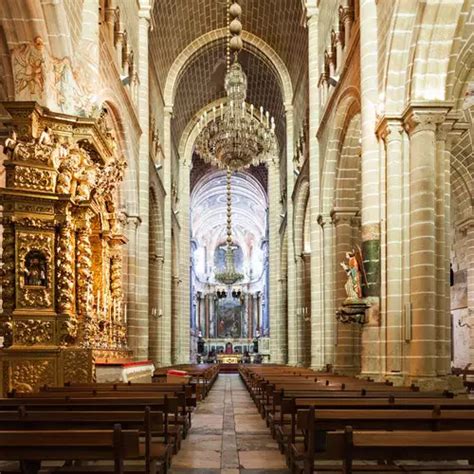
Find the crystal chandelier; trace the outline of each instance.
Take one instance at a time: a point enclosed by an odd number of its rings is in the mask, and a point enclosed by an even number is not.
[[[246,104],[247,88],[247,77],[238,61],[238,54],[243,45],[241,37],[242,26],[239,20],[241,13],[241,6],[235,1],[229,8],[229,14],[233,19],[229,25],[229,31],[232,36],[228,45],[227,72],[225,78],[225,89],[227,97],[217,110],[215,106],[211,111],[203,113],[199,120],[198,127],[200,132],[196,140],[195,151],[203,160],[224,169],[237,170],[275,159],[278,155],[278,146],[275,131],[275,122],[267,110],[264,114],[263,106],[257,111],[252,104]],[[230,50],[233,54],[233,62],[230,66]]]
[[[232,233],[232,211],[231,188],[231,175],[232,173],[230,167],[227,168],[226,182],[227,204],[227,222],[226,226],[227,230],[225,257],[225,270],[215,274],[215,278],[219,282],[230,286],[231,285],[243,279],[244,275],[235,271],[234,254],[235,247],[233,246]]]

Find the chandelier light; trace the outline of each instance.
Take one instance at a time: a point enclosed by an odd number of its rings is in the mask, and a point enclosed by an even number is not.
[[[232,173],[230,168],[228,166],[226,177],[227,209],[227,222],[226,226],[227,230],[225,257],[225,270],[215,274],[216,280],[224,284],[229,286],[243,279],[244,275],[236,271],[234,260],[234,251],[236,247],[233,246],[232,231],[232,210],[231,187],[231,177]]]
[[[198,122],[199,134],[196,140],[195,151],[204,161],[215,165],[222,169],[238,170],[274,159],[278,156],[278,146],[275,131],[275,122],[273,117],[261,107],[257,110],[253,104],[246,103],[247,91],[247,77],[238,61],[238,54],[243,45],[241,37],[242,26],[239,18],[241,14],[241,6],[235,1],[229,8],[229,15],[232,19],[229,25],[229,31],[231,36],[228,46],[227,72],[225,78],[225,84],[226,98],[219,108],[213,107],[212,111],[207,111],[203,113]],[[230,55],[232,51],[233,61],[230,66]]]

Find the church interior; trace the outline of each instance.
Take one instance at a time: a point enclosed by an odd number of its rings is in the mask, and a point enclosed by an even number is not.
[[[474,0],[0,0],[0,472],[42,473],[251,474],[304,474],[324,472],[474,472]]]

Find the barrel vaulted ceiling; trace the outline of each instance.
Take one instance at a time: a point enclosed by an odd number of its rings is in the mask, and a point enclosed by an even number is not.
[[[209,32],[226,27],[227,0],[161,0],[155,2],[152,14],[152,31],[150,41],[152,59],[159,86],[163,92],[170,67],[179,54],[196,39]],[[303,25],[303,2],[299,0],[239,0],[243,12],[241,18],[244,30],[258,37],[270,46],[280,57],[285,64],[293,84],[297,84],[304,75],[307,65],[307,32]],[[194,54],[181,75],[175,89],[172,129],[174,142],[178,144],[183,131],[191,119],[203,108],[212,102],[225,96],[224,86],[226,41],[221,39],[205,46]],[[280,145],[284,146],[284,136],[285,124],[283,98],[278,73],[263,52],[258,50],[252,45],[244,42],[244,49],[241,53],[239,59],[248,77],[248,101],[258,107],[262,106],[275,117]]]

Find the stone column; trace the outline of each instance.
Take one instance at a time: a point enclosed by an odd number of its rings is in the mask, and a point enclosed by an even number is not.
[[[463,223],[461,228],[465,229],[466,235],[466,259],[469,263],[467,270],[467,293],[468,317],[466,322],[470,327],[470,356],[469,361],[474,364],[474,218],[472,217]]]
[[[270,350],[272,363],[284,363],[287,349],[286,336],[286,328],[282,313],[280,310],[280,302],[281,294],[279,290],[280,264],[280,236],[279,232],[280,222],[279,209],[280,211],[280,186],[279,165],[278,156],[268,164],[268,200],[269,204],[268,215],[269,249],[269,303],[270,325]],[[255,328],[253,322],[253,301],[251,301],[249,313],[249,318],[252,322],[251,326],[252,332],[248,337],[253,337]]]
[[[151,307],[156,309],[156,315],[150,319],[149,329],[149,357],[157,366],[161,366],[162,356],[160,344],[160,337],[162,329],[161,324],[161,313],[159,313],[161,294],[161,276],[163,264],[163,257],[159,255],[153,255],[153,261],[150,266],[150,281],[156,282],[156,287],[154,291],[150,288],[153,292],[150,295]]]
[[[361,156],[362,222],[362,250],[367,281],[364,291],[364,296],[379,296],[380,235],[380,205],[379,201],[380,189],[380,178],[379,147],[375,132],[376,122],[376,105],[378,100],[377,89],[378,80],[377,69],[377,21],[376,0],[360,0],[360,39],[361,61],[361,130],[362,152]]]
[[[179,319],[178,357],[179,363],[186,363],[189,361],[190,349],[190,284],[191,286],[190,271],[191,254],[190,245],[190,187],[191,157],[186,161],[180,161],[179,184],[179,207],[180,235],[180,249],[179,253],[180,261],[180,303],[178,315]]]
[[[288,345],[288,363],[291,365],[297,365],[297,347],[296,343],[297,331],[296,300],[296,261],[293,230],[294,229],[293,216],[293,202],[291,198],[293,193],[294,185],[293,160],[294,128],[294,118],[293,105],[289,104],[285,104],[286,120],[286,152],[287,204],[286,214],[287,228],[286,234],[288,246],[287,291]]]
[[[112,43],[114,39],[115,11],[115,4],[114,0],[108,0],[108,2],[106,2],[107,6],[105,8],[104,17],[107,29],[107,34],[109,37],[109,39]]]
[[[327,215],[320,215],[318,219],[319,226],[315,226],[322,234],[322,270],[319,279],[319,283],[324,282],[323,291],[323,310],[321,311],[322,337],[320,342],[324,356],[320,369],[327,364],[334,364],[334,337],[336,309],[335,304],[335,272],[339,270],[335,266],[335,241],[334,222],[331,216]]]
[[[386,302],[385,306],[386,316],[386,349],[384,354],[386,375],[393,376],[401,376],[403,368],[403,310],[404,300],[403,293],[404,261],[403,234],[404,210],[401,206],[403,199],[403,176],[404,172],[403,153],[403,129],[401,119],[384,119],[379,128],[379,136],[384,139],[385,147],[382,157],[386,164],[386,257],[385,267]]]
[[[150,21],[150,11],[151,7],[148,0],[141,0],[138,18],[138,74],[140,78],[137,107],[139,120],[142,131],[139,147],[138,176],[139,185],[139,215],[141,220],[137,237],[137,246],[136,261],[137,265],[136,288],[136,319],[137,329],[135,334],[134,357],[138,359],[148,359],[149,309],[148,303],[149,281],[149,92],[148,75],[149,71],[148,60],[149,51],[148,44],[148,37]]]
[[[163,133],[164,137],[163,144],[163,150],[165,158],[163,162],[163,184],[165,191],[165,195],[163,209],[163,231],[164,253],[163,278],[163,286],[161,306],[162,312],[162,335],[163,365],[171,365],[171,331],[172,303],[171,299],[172,291],[172,253],[171,192],[171,124],[172,106],[165,106],[164,111]]]
[[[448,109],[444,107],[409,107],[404,115],[405,124],[410,137],[410,288],[411,310],[408,315],[408,326],[409,354],[407,358],[409,376],[415,378],[432,377],[437,375],[438,358],[443,357],[444,347],[439,346],[436,339],[439,320],[436,308],[438,303],[436,293],[440,287],[438,283],[438,271],[437,258],[436,227],[437,221],[436,212],[441,208],[437,201],[439,197],[438,187],[440,166],[444,167],[444,163],[440,163],[440,155],[437,151],[436,140],[436,131],[439,124],[444,122]]]
[[[126,229],[127,245],[127,298],[126,296],[127,312],[128,342],[129,347],[134,353],[134,357],[137,358],[138,350],[140,343],[140,330],[141,326],[140,315],[137,309],[137,285],[138,267],[137,230],[140,224],[140,218],[137,216],[127,216],[127,225]]]
[[[322,239],[322,229],[316,223],[320,214],[320,168],[319,145],[317,134],[320,119],[319,115],[320,107],[320,92],[317,87],[311,86],[309,90],[309,180],[310,187],[309,200],[309,206],[311,222],[310,233],[311,259],[310,263],[311,327],[311,368],[320,369],[327,363],[333,363],[331,352],[326,350],[333,345],[333,335],[325,317],[320,317],[323,313],[323,303],[322,254],[323,250]],[[315,1],[307,2],[308,55],[308,76],[309,84],[317,85],[320,77],[318,51],[318,31],[319,11]]]

